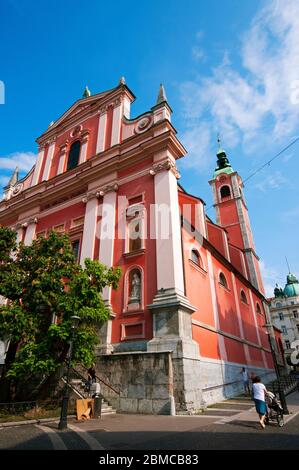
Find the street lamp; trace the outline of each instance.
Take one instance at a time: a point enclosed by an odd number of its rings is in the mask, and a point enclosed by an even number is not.
[[[273,339],[270,330],[270,326],[272,326],[273,325],[266,324],[263,326],[267,329],[267,333],[271,352],[273,360],[275,370],[278,384],[278,391],[280,399],[281,404],[283,409],[283,414],[288,415],[289,413],[287,406],[287,405],[283,388],[281,387],[279,367],[277,361],[275,349],[272,341]]]
[[[61,413],[58,427],[61,431],[67,428],[67,416],[69,397],[69,377],[70,367],[72,356],[73,344],[75,335],[75,331],[78,326],[81,317],[75,316],[71,316],[71,336],[69,349],[67,357],[67,369],[66,382],[64,390],[64,395],[62,401]]]

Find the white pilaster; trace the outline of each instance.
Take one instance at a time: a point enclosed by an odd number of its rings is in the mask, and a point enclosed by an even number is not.
[[[176,178],[173,172],[169,170],[162,170],[157,173],[154,178],[155,190],[155,218],[154,222],[155,226],[156,251],[157,273],[157,285],[158,291],[162,289],[174,288],[184,296],[183,264],[181,238],[181,229],[179,208],[177,183]]]
[[[114,245],[115,237],[115,226],[116,206],[117,192],[111,191],[104,195],[102,207],[102,215],[100,237],[100,242],[99,261],[103,264],[109,267],[113,266]],[[111,286],[104,288],[103,295],[103,299],[110,305],[111,293]]]
[[[31,245],[32,242],[35,236],[36,228],[36,222],[32,222],[27,224],[29,225],[27,226],[25,235],[24,240],[24,244],[28,246]]]
[[[116,106],[113,110],[112,132],[111,139],[111,146],[115,145],[120,143],[120,133],[121,127],[122,109],[122,105],[120,102],[120,104]]]
[[[107,122],[107,112],[105,111],[104,113],[99,116],[99,121],[97,138],[96,153],[97,154],[104,151],[105,147],[106,126]]]
[[[45,151],[44,148],[40,149],[38,155],[34,171],[31,186],[32,186],[36,185],[38,182],[40,174],[42,164]]]
[[[80,265],[84,266],[84,262],[85,258],[93,259],[94,251],[97,218],[98,204],[98,200],[95,196],[87,201],[85,215],[83,236],[82,241],[80,261]]]
[[[42,181],[47,181],[49,178],[52,160],[53,158],[55,146],[55,142],[52,142],[48,150],[47,159],[43,174],[42,179]]]
[[[60,156],[59,160],[59,164],[58,168],[57,175],[62,174],[64,170],[66,157],[66,153],[62,153]]]
[[[16,231],[17,235],[16,241],[18,245],[22,240],[23,230],[23,229],[21,226],[20,229],[19,227]]]
[[[80,153],[79,164],[84,163],[86,160],[87,148],[88,142],[86,139],[82,144]]]

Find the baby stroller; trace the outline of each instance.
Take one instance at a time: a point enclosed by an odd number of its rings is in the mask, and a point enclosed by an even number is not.
[[[279,400],[272,392],[268,392],[266,396],[266,402],[268,410],[266,415],[265,422],[267,425],[271,422],[277,422],[278,426],[281,427],[284,425],[283,409]]]

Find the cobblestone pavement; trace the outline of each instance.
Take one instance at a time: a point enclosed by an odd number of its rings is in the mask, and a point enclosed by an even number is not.
[[[99,420],[93,420],[80,423],[74,420],[70,420],[68,429],[64,431],[58,431],[57,422],[14,426],[0,428],[0,449],[30,450],[98,450],[161,450],[248,449],[299,449],[299,394],[296,392],[288,397],[287,401],[291,414],[285,417],[285,426],[281,428],[272,423],[264,431],[259,426],[256,413],[250,401],[233,399],[210,407],[203,415],[186,416],[128,415],[124,414],[108,415]]]

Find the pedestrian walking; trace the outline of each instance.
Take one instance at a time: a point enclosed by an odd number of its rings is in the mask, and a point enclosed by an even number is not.
[[[241,371],[243,383],[244,388],[244,392],[246,395],[246,393],[250,395],[249,379],[248,372],[245,367],[242,367]]]
[[[262,428],[265,429],[265,424],[264,422],[266,417],[267,411],[267,407],[265,399],[265,397],[268,392],[264,384],[262,383],[261,382],[261,378],[257,375],[253,380],[253,389],[252,391],[253,399],[255,403],[256,410],[259,416],[259,422]]]

